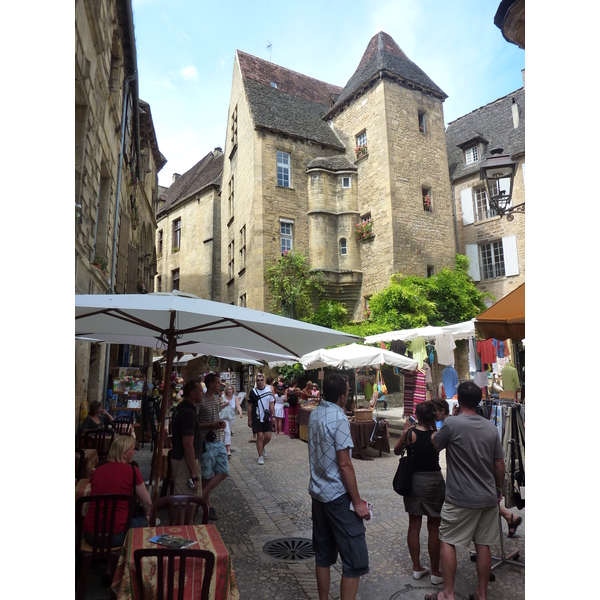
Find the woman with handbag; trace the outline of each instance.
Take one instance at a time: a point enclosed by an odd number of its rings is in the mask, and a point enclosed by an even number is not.
[[[439,454],[435,449],[431,440],[432,433],[435,431],[436,407],[430,400],[417,404],[416,411],[417,425],[413,427],[407,418],[403,432],[394,449],[394,453],[398,455],[402,453],[405,443],[412,448],[413,460],[412,487],[409,494],[404,496],[405,509],[409,516],[409,524],[407,536],[407,543],[413,564],[413,578],[418,580],[430,573],[429,569],[422,567],[420,560],[420,533],[423,516],[427,516],[428,542],[428,550],[431,568],[431,584],[443,584],[440,566],[440,544],[438,534],[441,519],[440,512],[445,498],[445,485],[439,462]]]
[[[233,426],[235,422],[236,409],[241,419],[242,417],[242,411],[238,399],[235,394],[233,386],[231,384],[227,384],[221,397],[220,412],[219,417],[225,421],[226,425],[224,432],[224,444],[226,448],[228,458],[231,457],[230,444],[231,446],[231,436],[233,432]]]

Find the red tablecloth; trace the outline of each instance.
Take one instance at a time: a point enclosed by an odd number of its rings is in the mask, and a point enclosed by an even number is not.
[[[389,429],[386,421],[382,421],[385,430],[385,434],[383,438],[375,441],[371,444],[370,439],[375,425],[375,421],[358,422],[351,420],[350,425],[351,435],[354,446],[352,450],[352,457],[364,460],[373,460],[364,455],[362,451],[363,448],[371,447],[380,452],[390,453],[389,440]]]
[[[143,548],[166,548],[149,541],[152,536],[163,534],[171,534],[198,541],[190,549],[209,549],[215,556],[215,568],[212,576],[209,596],[211,600],[239,600],[239,594],[231,561],[227,550],[214,524],[173,527],[164,526],[143,528],[133,528],[129,530],[118,563],[112,583],[112,591],[119,600],[141,599],[134,559],[134,551]],[[205,561],[197,560],[187,562],[186,569],[185,598],[199,597]],[[156,559],[143,559],[144,583],[147,597],[154,597],[153,589],[156,585]],[[177,592],[178,575],[175,579],[175,596]]]

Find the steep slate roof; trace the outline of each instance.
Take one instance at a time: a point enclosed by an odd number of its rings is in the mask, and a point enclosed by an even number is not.
[[[346,149],[341,141],[323,119],[330,105],[330,95],[340,93],[340,87],[317,80],[237,50],[237,55],[247,99],[255,127],[262,128],[309,140],[341,150]],[[271,82],[275,83],[278,88],[272,87]]]
[[[447,150],[448,156],[450,177],[452,181],[461,177],[478,173],[482,163],[479,161],[468,166],[464,166],[463,150],[460,146],[473,139],[474,134],[482,136],[487,142],[484,146],[484,153],[482,158],[490,157],[490,150],[501,147],[506,155],[515,156],[525,152],[525,91],[523,87],[514,92],[491,103],[479,108],[448,124],[446,131]],[[519,107],[519,124],[517,129],[514,128],[512,112],[513,98]]]
[[[216,157],[214,152],[210,152],[189,170],[178,178],[158,199],[165,202],[156,217],[162,217],[171,209],[184,201],[191,196],[210,186],[220,187],[222,178],[224,159],[224,155],[220,152]]]
[[[372,37],[355,72],[346,85],[326,117],[335,114],[342,105],[374,79],[378,77],[380,72],[396,77],[416,85],[444,100],[448,96],[416,64],[412,62],[396,43],[391,36],[384,32],[379,32]]]

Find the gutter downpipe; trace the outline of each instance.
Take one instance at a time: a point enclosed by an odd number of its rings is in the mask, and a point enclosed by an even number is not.
[[[455,186],[453,182],[451,182],[452,188],[452,197],[453,203],[452,201],[453,215],[454,226],[455,238],[455,244],[456,254],[460,253],[459,252],[458,238],[457,221],[456,210],[455,199]]]

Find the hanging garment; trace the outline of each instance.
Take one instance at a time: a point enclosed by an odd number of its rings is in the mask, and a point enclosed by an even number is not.
[[[493,340],[491,338],[484,341],[477,341],[477,351],[480,355],[481,363],[487,364],[491,364],[496,362],[496,358],[495,349],[493,344]]]
[[[454,366],[455,363],[454,352],[456,345],[452,334],[445,333],[437,336],[436,337],[435,345],[438,358],[438,363],[445,365],[449,365]]]
[[[426,373],[424,369],[418,369],[416,373],[416,379],[414,397],[414,410],[416,410],[416,404],[426,401]]]
[[[497,358],[504,358],[505,354],[505,346],[504,342],[493,338],[493,344],[496,351],[496,354]]]
[[[413,360],[417,360],[419,369],[423,368],[423,362],[427,355],[426,345],[425,341],[423,337],[415,337],[410,344],[410,349],[413,356]]]
[[[442,382],[438,386],[438,397],[444,399],[446,399],[445,389]]]
[[[433,381],[431,373],[431,368],[429,364],[425,363],[423,364],[423,368],[425,371],[425,382],[428,383],[433,383]]]
[[[474,378],[474,383],[480,387],[480,388],[484,388],[488,386],[489,382],[487,372],[483,372],[479,371],[475,373]]]
[[[457,387],[459,382],[456,370],[453,366],[448,365],[442,372],[442,380],[446,396],[446,398],[450,398],[454,397],[457,393]]]
[[[429,363],[432,364],[434,363],[435,357],[433,348],[430,348],[429,357]]]
[[[412,372],[404,374],[404,409],[403,416],[407,417],[413,415],[414,409],[414,397],[416,385],[416,372]]]
[[[475,348],[475,337],[470,336],[468,340],[468,352],[469,372],[473,372],[477,371],[477,362]]]
[[[406,355],[406,351],[407,347],[404,341],[400,340],[392,340],[390,350],[393,352],[398,353],[396,354]]]

